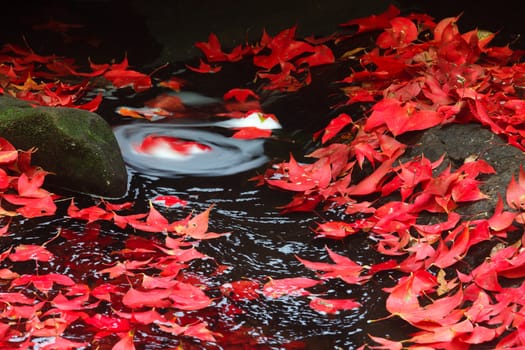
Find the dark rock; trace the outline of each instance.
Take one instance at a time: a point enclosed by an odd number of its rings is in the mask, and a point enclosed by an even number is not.
[[[510,145],[497,135],[477,124],[453,124],[434,128],[425,131],[404,157],[411,157],[423,154],[431,161],[435,161],[445,153],[444,167],[450,164],[454,168],[461,166],[467,158],[472,157],[485,160],[496,170],[496,174],[486,175],[481,178],[482,182],[481,190],[489,197],[485,200],[477,201],[466,205],[462,205],[458,210],[461,214],[478,219],[491,216],[499,194],[504,200],[507,186],[512,176],[518,174],[520,164],[524,164],[525,156],[520,150]]]
[[[127,187],[127,173],[118,144],[108,123],[97,114],[82,110],[68,108],[34,107],[23,101],[5,96],[0,96],[0,136],[6,138],[16,147],[24,150],[34,147],[38,149],[32,156],[33,163],[53,173],[46,178],[46,184],[74,191],[92,194],[107,197],[119,197],[125,194]]]

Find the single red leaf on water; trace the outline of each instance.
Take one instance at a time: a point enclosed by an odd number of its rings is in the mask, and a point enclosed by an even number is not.
[[[239,281],[228,282],[221,285],[220,289],[222,294],[236,301],[243,300],[254,300],[259,298],[260,296],[261,285],[259,281],[251,280],[237,280]]]
[[[189,69],[196,72],[201,73],[215,73],[219,72],[222,68],[221,66],[212,66],[206,63],[201,59],[198,67],[194,67],[187,65],[185,66]]]
[[[250,97],[257,100],[259,99],[259,96],[254,92],[250,89],[237,88],[233,88],[226,92],[223,97],[225,101],[226,100],[234,99],[239,102],[243,103]]]
[[[175,229],[176,233],[190,237],[194,239],[201,240],[217,238],[228,234],[230,233],[220,233],[208,232],[209,216],[210,212],[214,205],[211,205],[204,211],[196,215],[188,221],[186,225],[180,227],[176,226]]]
[[[208,42],[198,42],[193,44],[203,52],[209,62],[219,62],[227,60],[227,56],[222,50],[221,45],[218,38],[214,33],[210,33],[208,38]]]
[[[400,10],[396,7],[390,4],[386,11],[378,15],[373,15],[366,17],[351,20],[347,22],[340,24],[340,26],[345,27],[356,25],[359,27],[357,33],[361,33],[386,28],[390,26],[390,21],[394,18],[400,14]]]
[[[169,223],[167,219],[150,203],[150,208],[147,216],[145,222],[141,221],[129,221],[128,224],[134,228],[142,231],[151,232],[165,232],[169,227]]]
[[[263,287],[262,292],[266,297],[271,298],[278,298],[287,295],[299,296],[302,295],[309,295],[310,293],[303,288],[307,288],[312,287],[320,283],[320,281],[304,277],[290,277],[292,278],[274,279],[270,279]]]
[[[152,87],[151,79],[148,75],[133,70],[125,69],[112,69],[103,74],[105,78],[110,81],[115,87],[120,88],[130,86],[137,92],[142,92]]]
[[[323,135],[321,139],[321,143],[324,144],[335,136],[346,126],[353,122],[350,116],[344,113],[341,113],[335,118],[330,121],[328,125],[323,130]]]
[[[69,217],[79,219],[85,220],[89,223],[100,220],[110,221],[113,217],[113,213],[109,212],[98,206],[92,206],[80,209],[76,206],[72,198],[69,207],[68,205],[67,213]]]
[[[155,203],[161,202],[165,204],[164,205],[168,207],[172,207],[176,205],[179,205],[183,207],[187,205],[187,201],[183,200],[176,196],[172,195],[162,195],[164,196],[159,196],[155,197],[152,201]]]
[[[210,33],[208,38],[208,42],[198,42],[194,45],[201,50],[206,57],[208,62],[222,62],[226,61],[231,62],[235,62],[240,60],[247,54],[251,52],[251,47],[242,47],[241,45],[234,47],[230,53],[226,53],[222,51],[221,45],[218,38],[214,33]]]
[[[126,261],[123,263],[119,261],[114,266],[100,270],[98,273],[109,273],[109,278],[112,279],[116,278],[122,275],[134,275],[133,270],[147,269],[152,258],[146,260],[140,261],[142,260],[134,260]]]
[[[276,178],[270,178],[265,181],[271,186],[277,187],[286,190],[300,192],[305,192],[317,188],[324,188],[328,187],[332,178],[332,169],[329,157],[322,157],[313,164],[307,164],[303,165],[298,163],[294,158],[291,153],[289,163],[283,163],[285,176],[279,176]]]
[[[186,82],[183,80],[177,77],[173,77],[169,79],[170,80],[160,82],[159,84],[160,86],[168,88],[175,91],[179,92]]]
[[[335,62],[335,58],[333,52],[328,46],[324,45],[318,45],[314,47],[313,53],[307,56],[297,59],[295,63],[298,66],[305,64],[311,67],[319,66],[320,65],[331,64]]]
[[[214,332],[210,331],[207,327],[208,326],[206,322],[198,322],[192,325],[188,325],[183,334],[203,341],[215,342],[216,340],[215,336],[220,335],[219,333]]]
[[[309,306],[313,309],[317,311],[332,314],[334,314],[341,310],[347,310],[357,308],[362,305],[354,300],[356,299],[328,299],[317,297],[311,299]]]
[[[33,260],[38,261],[44,262],[48,262],[54,258],[54,254],[48,251],[45,247],[37,245],[31,245],[21,244],[16,247],[14,252],[9,254],[9,259],[14,262]]]
[[[357,232],[353,227],[352,224],[340,221],[329,221],[329,222],[318,224],[318,226],[315,230],[316,233],[323,237],[338,239],[341,239],[345,237],[353,234]]]
[[[262,129],[255,127],[245,127],[237,130],[232,136],[232,138],[241,139],[249,139],[264,138],[268,138],[272,135],[272,130],[268,129]]]
[[[322,278],[339,278],[350,284],[359,284],[367,280],[369,277],[360,275],[363,270],[363,267],[347,257],[338,254],[326,247],[325,248],[330,258],[335,263],[314,262],[297,257],[296,258],[305,266],[309,269],[326,272],[322,275]]]

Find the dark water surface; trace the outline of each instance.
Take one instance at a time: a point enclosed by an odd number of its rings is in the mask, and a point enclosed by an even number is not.
[[[339,241],[316,238],[312,230],[318,222],[337,217],[336,212],[281,214],[277,207],[291,200],[290,194],[258,186],[249,179],[261,173],[275,161],[287,159],[289,152],[304,153],[307,143],[299,130],[277,129],[270,140],[235,140],[228,137],[228,130],[203,119],[165,120],[158,122],[124,120],[115,114],[115,105],[141,106],[143,96],[120,97],[106,91],[107,98],[99,113],[115,124],[115,131],[128,165],[129,189],[123,200],[135,202],[134,212],[146,212],[149,200],[161,195],[174,195],[188,202],[186,207],[158,208],[170,221],[183,218],[191,212],[199,213],[214,204],[210,217],[210,232],[232,232],[228,236],[200,242],[197,250],[213,258],[192,263],[189,270],[206,279],[207,294],[214,299],[214,305],[203,310],[181,313],[181,318],[207,321],[211,330],[223,334],[216,343],[201,343],[192,339],[171,337],[151,327],[136,331],[135,342],[138,349],[163,349],[180,346],[185,349],[352,349],[368,341],[368,333],[387,337],[392,336],[401,340],[408,331],[394,321],[368,322],[385,316],[383,287],[393,285],[392,276],[380,274],[363,286],[348,285],[338,280],[329,281],[309,290],[327,298],[354,298],[363,305],[359,308],[327,316],[308,307],[309,296],[287,296],[271,299],[261,296],[254,300],[235,301],[222,295],[219,288],[224,283],[244,279],[257,280],[263,284],[271,278],[304,277],[315,278],[315,273],[300,264],[295,256],[314,261],[329,262],[325,246],[363,265],[379,262],[380,258],[371,246],[372,242],[361,234]],[[108,223],[89,224],[62,217],[69,202],[65,201],[57,217],[52,219],[27,220],[13,224],[11,242],[4,241],[6,246],[20,244],[40,244],[50,240],[45,246],[58,257],[47,267],[40,267],[39,273],[57,272],[71,275],[75,280],[94,284],[99,277],[95,272],[114,264],[119,258],[112,253],[123,248],[123,243],[130,235],[149,236],[132,230],[122,230]],[[130,146],[151,133],[173,136],[210,145],[214,155],[198,154],[183,161],[138,155]],[[72,340],[83,341],[93,335],[83,325],[72,328]],[[92,200],[87,196],[75,195],[79,207],[92,205]],[[230,266],[223,274],[214,274],[218,264]],[[273,111],[285,120],[287,110]],[[53,239],[60,230],[62,236]]]
[[[189,86],[183,89],[187,116],[183,119],[146,121],[123,119],[114,112],[120,106],[143,107],[143,103],[167,91],[155,87],[143,94],[104,90],[105,99],[98,113],[114,126],[129,171],[129,189],[122,201],[134,201],[134,212],[147,212],[148,201],[160,195],[175,195],[187,202],[186,207],[157,208],[171,221],[183,218],[191,212],[198,213],[214,205],[210,218],[210,232],[232,232],[227,236],[201,242],[197,249],[212,258],[191,263],[189,270],[202,278],[206,278],[207,294],[214,299],[214,305],[203,310],[180,313],[179,317],[189,322],[196,320],[207,321],[210,329],[222,334],[217,343],[204,343],[188,338],[176,338],[149,326],[137,330],[134,338],[137,349],[261,349],[354,349],[369,341],[368,334],[404,340],[412,330],[396,318],[370,323],[387,315],[384,305],[386,295],[382,288],[394,285],[396,276],[380,273],[363,286],[349,285],[335,279],[309,290],[327,298],[355,298],[362,307],[332,315],[322,314],[310,308],[308,296],[286,296],[272,300],[261,295],[256,300],[235,301],[223,295],[219,288],[224,283],[244,279],[256,280],[265,283],[271,278],[304,277],[316,278],[315,273],[300,264],[296,256],[313,261],[329,262],[325,246],[363,265],[380,262],[381,258],[372,247],[373,243],[363,233],[338,241],[316,238],[312,231],[317,222],[340,217],[337,212],[281,214],[278,208],[291,200],[290,194],[257,186],[249,179],[261,173],[274,162],[288,159],[290,153],[303,162],[302,155],[312,150],[311,133],[325,126],[330,118],[337,114],[328,108],[333,104],[326,84],[309,87],[285,99],[271,94],[261,101],[264,111],[275,114],[283,126],[268,140],[236,140],[230,138],[231,133],[214,115],[224,93],[230,88],[243,87],[253,78],[253,66],[249,69],[237,66],[234,70],[226,67],[212,79],[193,74]],[[43,244],[58,257],[46,265],[38,266],[38,273],[63,273],[94,287],[101,276],[95,272],[113,265],[120,259],[114,254],[131,235],[150,236],[130,229],[124,230],[105,222],[90,224],[67,218],[65,210],[69,202],[67,198],[60,206],[56,217],[13,222],[11,230],[14,234],[2,240],[0,250],[19,244]],[[184,160],[140,155],[132,148],[149,134],[170,136],[199,142],[212,148],[212,152],[196,155]],[[82,39],[72,52],[84,58],[95,51],[95,63],[104,61],[104,53],[112,47],[96,50]],[[66,335],[69,339],[79,341],[93,339],[92,331],[80,323],[72,326]],[[49,41],[32,39],[31,43],[37,52],[57,49]],[[132,47],[131,59],[141,54],[156,55],[159,48],[146,47]],[[85,207],[94,204],[89,196],[75,195],[78,206]],[[165,77],[185,71],[180,67],[169,66],[161,72]],[[218,264],[230,266],[223,274],[214,274]],[[313,81],[321,80],[324,71],[313,72]],[[114,342],[101,342],[99,349],[110,349]],[[132,23],[132,34],[137,38],[135,31],[146,32]],[[34,273],[34,265],[27,264],[28,273]],[[77,46],[87,46],[80,52]],[[110,15],[101,11],[101,17]],[[134,43],[123,42],[124,47]]]

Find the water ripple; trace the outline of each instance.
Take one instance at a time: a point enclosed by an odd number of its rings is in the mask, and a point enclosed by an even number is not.
[[[164,123],[134,123],[115,127],[114,132],[120,147],[125,162],[136,171],[142,174],[164,177],[197,176],[213,177],[236,174],[256,168],[266,163],[268,159],[264,154],[264,140],[259,139],[249,140],[236,139],[203,129],[188,127],[184,124]],[[134,149],[149,135],[173,137],[197,142],[210,147],[210,151],[197,154],[179,159],[164,157],[157,155],[142,154]]]

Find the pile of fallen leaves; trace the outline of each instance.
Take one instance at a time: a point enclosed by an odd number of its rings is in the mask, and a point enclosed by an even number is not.
[[[361,53],[358,58],[363,67],[342,80],[348,104],[368,102],[373,104],[368,115],[358,121],[342,113],[320,132],[322,146],[310,154],[315,161],[309,164],[299,164],[293,158],[267,170],[261,180],[273,187],[295,192],[293,200],[284,207],[284,211],[309,211],[321,204],[326,208],[341,207],[346,214],[361,214],[357,220],[323,222],[315,230],[318,235],[338,239],[357,234],[369,236],[377,251],[391,259],[373,266],[361,266],[347,258],[329,251],[332,262],[314,262],[298,258],[305,266],[318,272],[321,280],[339,278],[349,284],[366,284],[378,271],[393,270],[404,273],[394,285],[385,288],[387,317],[398,317],[420,330],[406,339],[394,340],[371,335],[376,344],[368,347],[375,349],[426,348],[431,349],[466,349],[474,345],[490,343],[496,348],[517,348],[523,346],[522,296],[525,254],[523,238],[515,242],[505,242],[508,233],[521,229],[524,217],[525,172],[520,168],[518,180],[512,179],[505,194],[507,210],[501,197],[494,211],[485,218],[465,220],[454,210],[462,204],[487,198],[479,189],[479,175],[495,173],[494,169],[483,159],[468,159],[458,168],[439,168],[443,159],[431,160],[422,155],[405,162],[398,160],[407,147],[397,137],[403,134],[452,123],[476,122],[507,139],[509,144],[524,150],[524,101],[520,95],[525,76],[525,64],[520,63],[521,53],[506,47],[493,47],[489,45],[495,34],[476,30],[460,34],[456,24],[458,17],[447,18],[435,23],[429,16],[413,14],[402,18],[392,6],[388,11],[378,16],[350,21],[342,26],[358,26],[357,33],[381,29],[376,41],[376,46]],[[460,263],[479,243],[488,241],[507,243],[495,245],[488,256],[475,267]],[[328,143],[332,138],[349,125],[353,137],[349,143]],[[370,175],[356,183],[352,175],[368,165],[374,169]],[[421,224],[419,218],[428,213],[445,219],[433,224]],[[397,198],[386,203],[376,199],[397,193]],[[327,307],[338,305],[327,300]]]
[[[452,123],[478,123],[525,151],[525,102],[520,94],[525,86],[525,64],[520,62],[521,51],[489,45],[495,34],[476,29],[462,34],[457,27],[458,16],[437,21],[423,14],[402,15],[392,6],[385,13],[344,23],[341,27],[358,29],[324,38],[295,39],[295,27],[271,37],[265,33],[256,45],[241,45],[226,53],[213,33],[206,42],[196,43],[205,55],[198,67],[187,68],[200,73],[217,73],[224,62],[252,61],[263,89],[292,93],[312,83],[312,67],[335,63],[361,66],[339,81],[347,106],[363,103],[373,106],[364,117],[341,113],[314,136],[320,146],[308,155],[313,162],[300,164],[293,158],[269,168],[258,179],[261,184],[295,193],[291,202],[282,208],[286,212],[339,208],[349,219],[319,223],[315,231],[319,236],[340,239],[353,235],[366,235],[385,261],[363,266],[326,247],[330,262],[311,261],[298,257],[299,262],[318,273],[317,278],[292,277],[265,282],[245,280],[222,284],[219,291],[234,300],[311,295],[308,289],[335,278],[355,286],[370,282],[379,272],[394,271],[403,276],[385,288],[387,317],[397,317],[420,330],[406,339],[386,339],[378,335],[370,337],[376,345],[363,345],[372,349],[467,349],[478,344],[490,344],[496,349],[525,347],[523,339],[524,239],[507,243],[509,233],[522,230],[525,189],[525,172],[521,168],[493,212],[485,217],[467,220],[455,211],[459,206],[487,198],[480,190],[480,178],[496,172],[484,159],[468,159],[460,167],[442,166],[443,158],[430,160],[423,155],[401,162],[407,147],[398,136]],[[65,349],[83,347],[89,344],[67,339],[68,328],[81,322],[93,335],[92,344],[117,336],[112,349],[133,349],[134,333],[147,325],[173,336],[182,336],[215,342],[221,337],[200,320],[184,323],[181,313],[208,308],[213,305],[204,282],[187,281],[187,262],[205,257],[194,248],[199,241],[224,235],[208,232],[208,211],[170,223],[152,204],[148,213],[122,213],[133,208],[132,203],[116,204],[100,201],[99,205],[80,209],[71,201],[67,215],[91,223],[108,220],[121,229],[128,227],[151,234],[150,238],[130,237],[113,266],[96,271],[97,283],[91,286],[63,274],[38,274],[39,265],[52,262],[55,254],[43,245],[19,245],[0,252],[0,346],[31,349],[37,341],[40,349]],[[104,78],[118,88],[130,85],[138,92],[152,85],[150,76],[128,69],[127,61],[104,65],[90,64],[91,72],[81,73],[67,58],[38,56],[29,50],[7,45],[0,53],[0,85],[3,93],[51,106],[75,106],[95,111],[102,97],[79,103],[96,78]],[[20,152],[3,139],[0,145],[0,179],[3,216],[21,215],[28,217],[54,214],[53,196],[42,188],[45,171],[29,166],[30,152]],[[246,99],[260,99],[253,91],[241,87],[225,92],[225,99],[233,98],[240,104],[224,115],[242,118],[252,107],[261,112],[258,103],[245,107]],[[330,313],[359,307],[359,300],[326,298],[311,296],[310,306],[319,312]],[[376,36],[375,45],[335,57],[331,48],[368,33]],[[500,242],[476,265],[461,264],[462,260],[481,242]],[[177,100],[170,107],[155,105],[155,113],[175,118],[182,108]],[[35,274],[17,274],[17,264],[35,263]],[[55,79],[61,77],[87,78],[84,82],[70,85]],[[123,117],[148,118],[134,109],[120,110]],[[183,87],[176,79],[158,84],[177,90]],[[351,135],[346,142],[335,142],[340,132]],[[354,176],[369,168],[369,175],[357,181]],[[177,198],[166,197],[157,200],[181,204]],[[434,216],[433,224],[423,223],[420,218]],[[251,131],[247,137],[270,137]],[[72,237],[66,232],[59,232],[59,236]],[[380,201],[388,195],[391,201]]]

